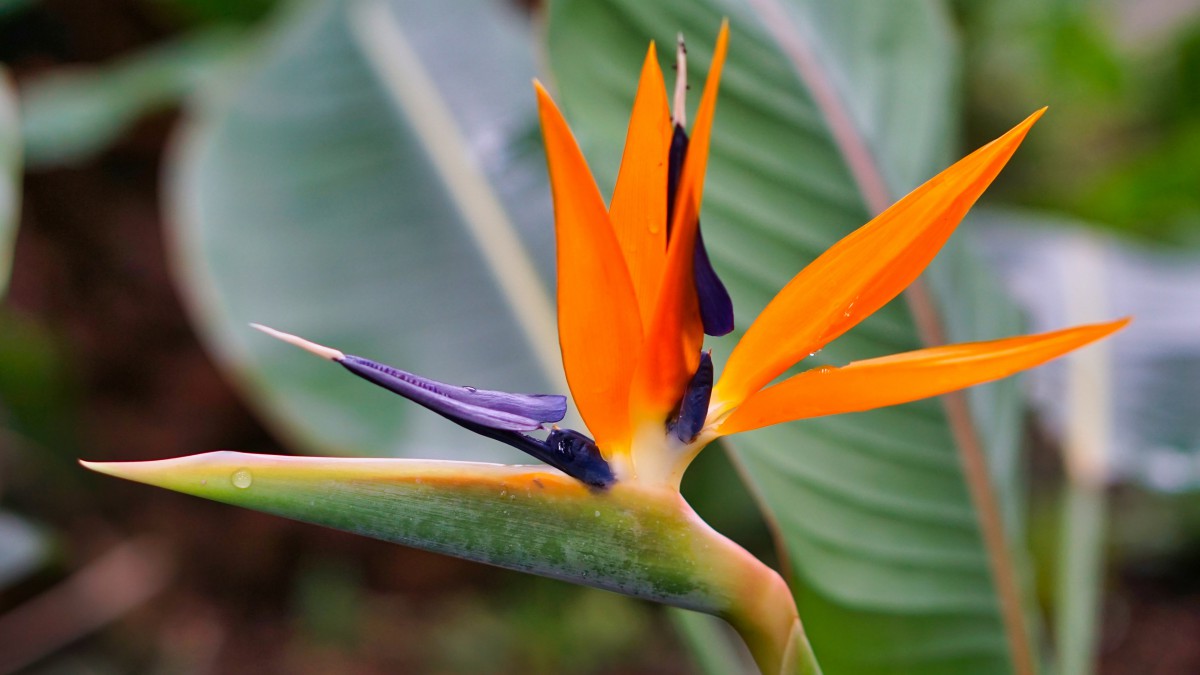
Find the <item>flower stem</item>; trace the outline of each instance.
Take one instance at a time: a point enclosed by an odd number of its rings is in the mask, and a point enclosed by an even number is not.
[[[763,675],[820,675],[821,670],[803,628],[790,590],[780,574],[748,555],[753,562],[748,565],[747,585],[743,589],[740,602],[725,617],[745,641]]]

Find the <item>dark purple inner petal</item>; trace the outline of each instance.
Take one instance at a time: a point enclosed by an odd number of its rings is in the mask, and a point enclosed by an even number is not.
[[[673,134],[669,151],[668,168],[667,222],[666,227],[668,242],[671,235],[675,203],[689,140],[686,132],[680,125],[676,124],[673,129]]]
[[[557,422],[565,416],[566,400],[563,395],[517,394],[452,385],[432,380],[357,356],[347,355],[338,361],[352,373],[421,405],[474,432],[512,446],[556,468],[591,487],[609,488],[616,480],[611,468],[591,439],[576,431],[553,428],[545,441],[521,433],[538,429],[545,423]]]
[[[617,481],[608,462],[604,459],[594,441],[581,433],[568,429],[552,429],[545,442],[519,432],[496,429],[456,420],[462,426],[481,435],[510,445],[592,487],[608,488]]]
[[[730,333],[734,327],[734,312],[730,296],[712,266],[707,253],[698,220],[693,261],[693,274],[704,332],[711,336],[721,336]],[[668,211],[667,234],[670,239],[676,199],[689,140],[685,130],[680,125],[675,125],[669,153],[668,174]]]
[[[594,441],[585,435],[571,429],[554,429],[549,433],[545,444],[553,455],[549,458],[542,458],[543,460],[586,484],[603,488],[611,486],[616,480],[611,468],[600,452]]]
[[[496,429],[514,431],[529,431],[540,428],[544,423],[557,422],[565,416],[566,400],[564,396],[517,394],[450,385],[425,378],[360,357],[347,355],[340,362],[347,370],[361,377],[455,421],[467,422]]]
[[[697,370],[688,384],[675,415],[668,421],[667,429],[679,442],[690,443],[700,432],[707,417],[714,377],[714,369],[710,352],[702,352]]]
[[[706,334],[712,336],[721,336],[730,333],[734,327],[734,314],[732,302],[728,292],[713,268],[707,254],[702,235],[697,224],[696,247],[694,251],[694,277],[702,322]]]

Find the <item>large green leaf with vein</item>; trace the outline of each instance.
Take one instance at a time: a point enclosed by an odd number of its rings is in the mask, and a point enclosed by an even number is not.
[[[693,77],[704,72],[721,17],[731,19],[730,50],[718,104],[703,214],[710,256],[729,287],[742,329],[793,275],[835,241],[868,220],[872,212],[831,129],[836,122],[860,138],[892,198],[900,196],[951,162],[957,107],[955,91],[956,51],[943,7],[933,2],[735,0],[719,1],[562,0],[551,4],[548,29],[549,58],[562,102],[603,184],[612,187],[638,68],[650,38],[669,46],[680,29],[688,36]],[[1012,669],[997,588],[948,419],[941,402],[930,400],[878,411],[805,421],[736,437],[730,441],[783,538],[800,612],[826,673],[1002,673]],[[937,297],[947,334],[955,340],[1008,335],[1020,330],[1014,312],[958,244],[950,246],[925,278]],[[975,429],[986,445],[1011,530],[1017,521],[1013,475],[1020,405],[1012,382],[973,391],[971,405]],[[843,364],[851,360],[914,349],[921,345],[908,304],[895,301],[803,365]],[[814,77],[826,83],[845,116],[835,119],[813,101]],[[799,69],[781,42],[795,41],[812,53],[809,70]],[[719,363],[737,338],[736,334],[715,344]]]
[[[441,380],[510,391],[562,391],[547,284],[552,274],[553,226],[530,80],[535,71],[526,20],[499,3],[480,0],[450,4],[399,1],[305,3],[271,24],[242,67],[201,92],[172,162],[169,217],[180,285],[205,341],[260,413],[292,447],[318,452],[499,460],[519,456],[249,329],[247,322],[259,322]],[[537,356],[531,346],[539,341],[551,345]]]

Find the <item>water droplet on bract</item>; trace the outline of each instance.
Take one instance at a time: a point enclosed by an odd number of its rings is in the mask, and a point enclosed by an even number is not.
[[[477,392],[477,388],[470,386],[466,386],[465,389],[470,392]]]
[[[248,469],[239,469],[232,474],[231,481],[235,488],[244,489],[251,487],[253,479],[252,475]]]

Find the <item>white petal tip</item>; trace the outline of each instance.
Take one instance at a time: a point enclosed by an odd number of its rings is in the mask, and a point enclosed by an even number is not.
[[[672,116],[672,123],[685,129],[687,125],[686,116],[687,70],[687,52],[683,33],[677,33],[676,57],[676,75]]]
[[[258,323],[251,323],[250,326],[266,334],[305,350],[319,357],[334,361],[339,361],[345,358],[345,354],[341,351],[312,342],[291,334],[276,330]]]

